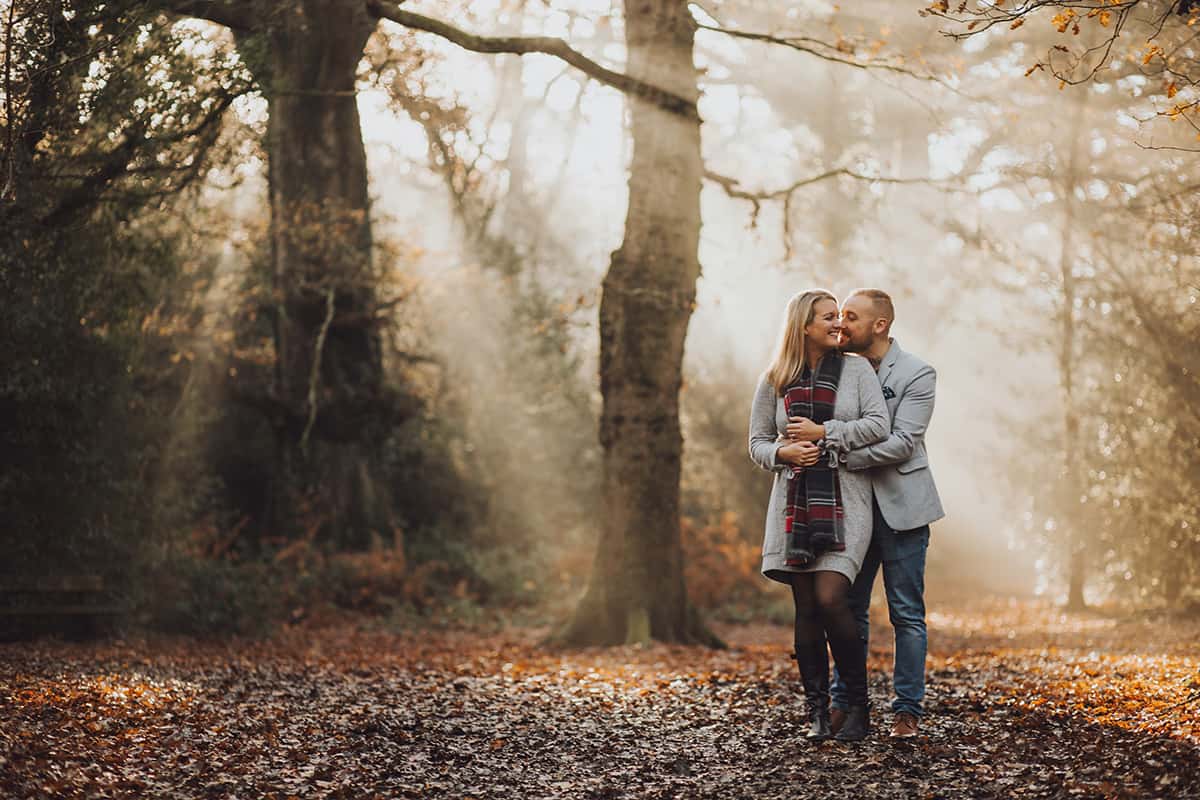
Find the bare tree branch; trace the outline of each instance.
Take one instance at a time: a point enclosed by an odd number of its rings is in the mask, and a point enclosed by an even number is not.
[[[958,41],[981,34],[1000,24],[1005,24],[1011,31],[1019,28],[1033,15],[1043,10],[1059,10],[1058,15],[1053,20],[1060,33],[1080,34],[1082,22],[1092,21],[1108,31],[1099,43],[1076,53],[1064,45],[1055,45],[1048,50],[1044,60],[1033,65],[1026,74],[1036,69],[1045,69],[1065,85],[1076,85],[1087,82],[1113,63],[1112,50],[1136,8],[1151,5],[1144,0],[1023,0],[1010,6],[996,2],[970,9],[962,2],[952,12],[947,0],[938,0],[930,6],[917,12],[923,16],[932,16],[947,20],[954,27],[940,30],[943,35]],[[1153,29],[1145,41],[1152,42],[1159,36],[1174,7],[1169,2],[1163,11],[1149,23]],[[1055,63],[1055,51],[1067,54],[1065,66]],[[1098,54],[1093,64],[1088,65],[1089,59]]]
[[[670,112],[694,119],[699,118],[696,102],[630,76],[608,69],[575,50],[561,38],[539,36],[489,37],[469,33],[440,20],[402,10],[397,3],[380,0],[368,0],[368,7],[376,16],[396,22],[406,27],[435,34],[473,52],[522,54],[539,53],[554,56],[575,67],[599,82],[623,92],[637,96]]]
[[[834,177],[842,176],[873,183],[902,184],[937,184],[946,182],[927,178],[911,178],[911,179],[865,175],[846,168],[839,168],[799,180],[786,187],[780,189],[751,192],[738,188],[739,180],[705,170],[705,178],[721,185],[730,197],[748,200],[755,203],[759,201],[777,199],[790,195],[800,188]]]
[[[791,216],[790,212],[794,194],[798,189],[835,177],[847,177],[862,181],[895,184],[936,184],[945,182],[924,178],[905,179],[899,178],[867,176],[847,168],[838,168],[810,177],[798,180],[786,187],[780,189],[752,192],[740,188],[738,180],[705,169],[704,178],[720,185],[731,198],[746,200],[752,204],[751,225],[756,225],[762,202],[782,198],[784,202],[782,225],[783,225],[783,243],[786,256],[790,258],[792,253],[791,238]]]
[[[308,411],[305,424],[300,441],[300,451],[307,455],[309,438],[317,416],[318,408],[317,390],[320,376],[320,367],[326,339],[335,311],[335,289],[331,286],[326,291],[325,301],[326,307],[325,316],[315,343],[307,396]]]
[[[894,61],[876,58],[862,60],[856,57],[853,44],[847,42],[831,44],[815,38],[799,36],[783,36],[745,31],[698,23],[700,29],[721,33],[733,37],[788,47],[824,60],[860,69],[888,71],[954,88],[935,75],[917,72]]]

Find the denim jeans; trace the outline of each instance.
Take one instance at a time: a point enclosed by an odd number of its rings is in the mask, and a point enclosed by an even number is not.
[[[849,601],[865,651],[869,636],[869,604],[876,575],[882,565],[889,615],[895,637],[893,680],[895,695],[891,710],[922,716],[925,690],[925,662],[927,647],[924,596],[924,573],[930,530],[928,525],[906,531],[893,531],[884,520],[877,503],[874,503],[874,520],[872,540],[860,571],[849,592]],[[844,709],[848,706],[846,692],[835,670],[831,690],[833,706]]]

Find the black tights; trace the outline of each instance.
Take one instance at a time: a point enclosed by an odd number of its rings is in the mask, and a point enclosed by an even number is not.
[[[849,579],[840,573],[829,571],[791,573],[791,587],[796,610],[794,638],[797,656],[806,653],[817,657],[818,663],[825,661],[824,653],[826,641],[837,665],[839,674],[855,704],[866,702],[866,653],[858,634],[857,625],[848,603]]]

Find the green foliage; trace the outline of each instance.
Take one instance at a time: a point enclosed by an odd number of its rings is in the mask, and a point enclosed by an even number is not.
[[[190,635],[238,634],[263,635],[284,617],[286,610],[284,589],[286,575],[267,561],[255,560],[238,563],[226,560],[187,557],[174,560],[152,576],[142,576],[140,604],[144,611],[141,621],[153,630]]]
[[[4,304],[0,332],[6,345],[0,368],[0,411],[6,419],[0,438],[6,461],[0,480],[0,504],[6,511],[0,539],[9,569],[38,574],[100,572],[119,593],[152,543],[154,504],[150,484],[179,371],[160,358],[174,333],[146,325],[180,268],[178,228],[170,225],[170,203],[200,173],[219,138],[221,114],[245,84],[217,61],[203,68],[173,29],[153,26],[143,3],[57,3],[20,1],[17,27],[3,56],[12,76],[0,149],[6,193],[0,200],[0,282]]]
[[[121,421],[131,388],[121,344],[86,326],[87,307],[82,299],[89,288],[66,255],[31,246],[15,252],[14,242],[8,238],[0,284],[7,303],[0,321],[0,336],[6,344],[0,374],[0,411],[7,423],[0,430],[0,449],[6,453],[4,471],[0,481],[0,503],[5,509],[2,546],[15,569],[23,570],[37,563],[63,563],[69,569],[92,563],[99,556],[114,562],[109,532],[126,524],[123,512],[134,498],[129,480],[135,467],[136,452],[122,436]]]

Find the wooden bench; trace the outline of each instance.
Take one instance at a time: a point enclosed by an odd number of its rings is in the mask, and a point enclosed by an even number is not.
[[[0,574],[0,640],[9,641],[27,639],[46,634],[58,634],[74,638],[84,638],[102,634],[110,630],[113,622],[126,611],[124,607],[113,601],[101,575],[92,574],[35,575]]]

